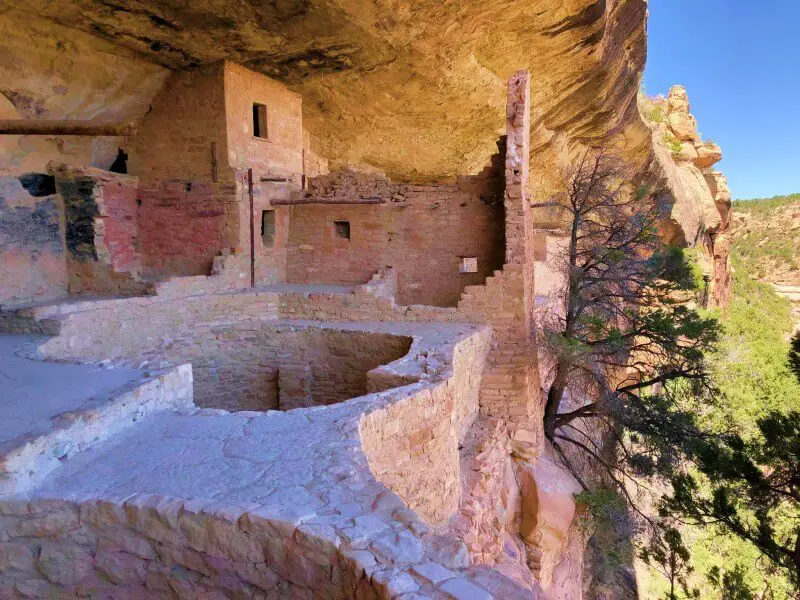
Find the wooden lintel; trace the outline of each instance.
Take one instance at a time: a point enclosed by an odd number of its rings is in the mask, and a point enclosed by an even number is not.
[[[315,204],[334,205],[376,205],[388,203],[386,199],[377,197],[369,198],[352,198],[330,197],[300,197],[302,198],[280,199],[274,199],[270,201],[273,206],[279,205],[283,206],[290,205],[311,205]]]
[[[136,127],[131,123],[100,122],[88,120],[52,120],[30,119],[18,119],[16,120],[0,120],[0,135],[41,135],[86,136],[94,137],[101,136],[129,136],[136,134]]]

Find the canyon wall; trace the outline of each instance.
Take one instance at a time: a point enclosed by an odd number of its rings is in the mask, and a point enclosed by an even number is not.
[[[331,160],[331,166],[363,165],[376,168],[397,179],[435,179],[479,172],[495,151],[495,141],[505,122],[505,82],[517,69],[531,69],[532,126],[538,133],[537,147],[555,135],[596,141],[630,127],[636,120],[636,94],[645,59],[645,0],[508,2],[496,0],[475,4],[445,4],[431,0],[414,2],[383,0],[375,4],[356,0],[334,3],[324,0],[291,0],[273,5],[232,0],[191,2],[191,7],[144,1],[133,7],[93,0],[2,0],[8,30],[20,39],[5,51],[10,63],[23,65],[23,54],[31,57],[23,67],[29,73],[45,72],[51,58],[42,54],[58,55],[58,39],[95,39],[104,53],[144,58],[151,62],[148,84],[131,91],[126,84],[113,89],[106,84],[108,76],[91,84],[94,99],[128,97],[132,106],[142,107],[137,117],[142,118],[156,90],[149,83],[165,76],[164,68],[183,69],[227,59],[282,82],[304,99],[304,119],[316,153]],[[56,105],[75,94],[66,81],[59,84],[68,88],[63,96],[27,85],[24,103],[37,105],[47,102]],[[27,34],[29,21],[53,18],[64,28],[45,21],[41,34]],[[96,115],[127,120],[130,113],[116,110]],[[27,50],[41,39],[54,41],[34,54]],[[99,71],[87,68],[82,82]],[[22,98],[12,95],[12,103],[22,104]]]
[[[646,0],[443,3],[434,1],[293,0],[277,3],[201,0],[188,6],[145,0],[133,6],[99,0],[0,0],[0,29],[10,41],[1,42],[2,117],[34,121],[71,119],[135,127],[129,136],[2,136],[0,142],[11,148],[0,166],[0,254],[0,302],[34,301],[77,291],[111,294],[121,289],[99,288],[97,280],[128,281],[126,274],[192,277],[155,285],[160,295],[104,305],[83,317],[102,321],[97,325],[81,323],[80,312],[64,318],[62,334],[49,345],[69,344],[71,356],[141,359],[160,354],[194,360],[201,392],[221,383],[211,354],[223,354],[238,344],[225,336],[249,336],[256,347],[271,325],[251,331],[231,325],[243,317],[357,321],[442,321],[491,324],[493,338],[480,373],[463,373],[477,399],[468,417],[492,422],[488,433],[460,456],[473,475],[460,482],[463,503],[453,521],[477,563],[504,569],[533,590],[536,577],[553,598],[580,598],[584,532],[578,519],[577,484],[547,452],[541,429],[541,390],[532,320],[549,244],[560,224],[529,206],[559,192],[559,170],[588,148],[607,145],[650,176],[665,203],[664,235],[674,243],[699,246],[707,265],[710,302],[724,306],[729,286],[727,227],[729,196],[723,175],[713,170],[719,148],[699,140],[684,91],[676,89],[661,103],[662,119],[642,118],[637,96],[645,60]],[[240,362],[223,364],[222,386],[238,387],[241,378],[265,390],[242,404],[249,408],[276,407],[282,386],[292,396],[303,392],[304,365],[293,364],[284,379],[255,349]],[[392,265],[394,275],[345,292],[255,292],[202,297],[213,269],[228,264],[225,287],[274,284],[360,285]],[[376,469],[383,468],[381,450],[395,440],[382,412],[365,422]],[[437,450],[448,449],[446,508],[455,510],[459,488],[449,473],[456,470],[461,430]],[[88,170],[109,168],[119,148],[131,153],[130,176]],[[209,325],[194,313],[206,301],[205,311],[224,322],[195,344],[194,331]],[[451,416],[438,414],[430,424],[416,412],[420,448],[428,443],[423,426],[442,430]],[[25,183],[29,174],[49,175],[60,185],[36,194]],[[506,124],[509,137],[503,163],[484,173]],[[425,483],[419,469],[392,481],[392,490]],[[394,353],[365,344],[361,356],[389,360]],[[264,107],[266,134],[250,126],[258,104]],[[104,218],[107,201],[118,208],[119,221]],[[121,343],[141,344],[134,352],[121,352]],[[407,306],[414,302],[450,307]],[[392,292],[372,294],[381,285]]]
[[[680,246],[692,246],[698,249],[699,263],[704,275],[705,286],[703,304],[725,308],[730,294],[731,278],[730,250],[731,246],[731,196],[726,177],[713,166],[722,159],[722,149],[712,141],[701,139],[694,116],[690,112],[688,94],[683,86],[672,86],[667,98],[643,99],[642,113],[652,132],[652,157],[648,168],[656,179],[655,191],[664,198],[669,208],[669,217],[664,224],[664,238]]]

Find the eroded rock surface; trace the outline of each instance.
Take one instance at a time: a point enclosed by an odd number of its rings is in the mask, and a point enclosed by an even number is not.
[[[730,247],[730,219],[731,197],[725,176],[712,167],[722,159],[722,149],[714,142],[701,140],[697,131],[697,120],[691,115],[688,94],[683,86],[674,86],[667,97],[646,102],[646,113],[652,133],[652,158],[649,168],[658,181],[657,188],[669,205],[670,213],[664,233],[667,240],[680,245],[696,246],[700,249],[700,263],[705,275],[707,286],[705,299],[708,304],[723,307],[727,305],[731,282]]]
[[[495,150],[496,137],[505,124],[505,81],[516,69],[531,68],[533,120],[542,145],[558,132],[574,138],[599,140],[635,123],[638,81],[645,61],[645,0],[620,0],[609,2],[544,0],[510,3],[498,0],[479,3],[382,0],[378,2],[305,0],[271,3],[230,0],[220,2],[200,1],[185,5],[146,1],[113,3],[96,0],[4,0],[3,30],[13,34],[14,43],[4,47],[6,63],[27,74],[47,73],[50,61],[40,44],[64,45],[64,28],[34,19],[41,16],[109,41],[102,50],[106,54],[129,56],[134,52],[152,62],[176,69],[228,59],[280,80],[303,96],[305,120],[323,155],[333,160],[332,165],[370,164],[396,177],[412,179],[450,176],[479,171]],[[23,117],[78,115],[76,100],[90,80],[93,98],[106,99],[103,111],[82,110],[85,118],[106,115],[123,118],[147,111],[151,84],[130,88],[134,76],[109,75],[96,60],[83,70],[78,90],[67,82],[55,82],[60,91],[14,82],[12,90],[3,90]],[[140,83],[158,81],[164,71],[155,66],[135,71]],[[66,65],[82,66],[70,56],[71,41],[60,50]],[[110,108],[115,96],[127,99],[129,105]],[[131,72],[130,57],[123,68]],[[26,26],[33,20],[38,30]]]

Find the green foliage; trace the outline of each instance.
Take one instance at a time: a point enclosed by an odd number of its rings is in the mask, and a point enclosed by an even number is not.
[[[785,574],[800,592],[800,556],[796,555],[795,548],[800,546],[800,529],[796,524],[800,516],[800,498],[797,491],[797,483],[800,479],[800,412],[783,413],[775,411],[757,421],[759,434],[746,441],[735,432],[700,440],[690,455],[697,471],[680,473],[672,478],[672,494],[663,500],[661,507],[662,515],[678,515],[697,523],[715,526],[755,545],[773,565],[783,569]]]
[[[756,597],[746,580],[745,568],[740,564],[736,564],[733,569],[725,570],[716,565],[709,570],[708,579],[711,584],[720,594],[724,600],[752,600]]]
[[[665,132],[663,135],[663,140],[665,144],[670,151],[673,155],[677,155],[681,152],[682,148],[682,144],[673,134],[669,132]]]
[[[771,198],[751,200],[740,200],[732,203],[736,212],[745,216],[747,220],[740,228],[734,247],[734,253],[740,264],[751,276],[764,280],[779,280],[785,276],[784,271],[800,271],[800,229],[792,227],[792,215],[800,213],[800,193],[786,196],[778,196]]]
[[[651,109],[647,116],[650,121],[657,123],[662,123],[666,120],[666,116],[664,108],[661,104],[654,104]]]
[[[680,249],[680,250],[688,267],[688,273],[691,278],[692,284],[692,288],[697,291],[702,291],[706,285],[705,278],[705,274],[699,263],[699,249],[691,247],[689,248]]]
[[[769,198],[745,199],[735,200],[732,204],[734,210],[738,212],[746,212],[752,214],[765,214],[775,210],[775,209],[790,205],[796,202],[800,202],[800,193],[794,193],[794,194],[774,196]]]
[[[671,420],[662,420],[654,426],[664,430],[666,439],[673,438],[676,456],[694,456],[696,466],[675,480],[676,501],[701,521],[708,515],[726,526],[680,527],[696,573],[688,578],[704,597],[737,600],[760,598],[797,598],[798,590],[790,581],[792,566],[780,548],[790,546],[798,533],[791,530],[799,515],[797,504],[783,500],[782,482],[800,477],[800,416],[800,384],[800,333],[789,343],[786,336],[794,326],[789,302],[776,294],[772,286],[754,281],[752,277],[767,278],[777,264],[796,264],[800,249],[800,232],[786,228],[785,207],[800,203],[799,193],[791,196],[733,203],[736,211],[751,215],[747,225],[749,232],[737,239],[732,254],[735,271],[729,310],[722,324],[721,337],[716,349],[706,355],[712,380],[718,391],[713,403],[707,403],[690,388],[673,385],[671,391],[685,400],[673,408]],[[663,410],[645,405],[626,408],[627,418],[645,421]],[[696,286],[702,282],[702,274],[695,251],[684,252]],[[664,597],[665,584],[663,577],[660,584],[651,581],[650,597]],[[699,432],[714,433],[723,437],[709,439],[691,432],[699,425]],[[733,533],[753,540],[748,542]]]
[[[752,281],[735,256],[737,269],[734,276],[731,302],[717,351],[708,355],[712,379],[721,392],[713,409],[697,413],[698,421],[706,431],[737,433],[721,447],[707,446],[697,455],[699,465],[709,476],[696,473],[678,481],[675,493],[691,507],[703,498],[746,528],[750,527],[775,551],[769,536],[781,540],[792,533],[786,529],[791,520],[791,507],[783,503],[759,506],[757,501],[776,498],[765,486],[761,470],[752,468],[754,464],[767,465],[770,473],[777,475],[800,471],[800,421],[790,412],[800,410],[800,383],[790,368],[791,355],[786,336],[793,326],[789,303],[775,293],[771,286]],[[687,528],[683,529],[696,572],[693,584],[714,598],[746,600],[752,597],[752,589],[769,589],[775,598],[794,597],[787,573],[772,566],[755,546],[720,528]],[[737,485],[718,485],[725,477],[742,478]],[[708,581],[699,580],[700,573],[712,576]]]
[[[586,515],[594,525],[611,522],[616,518],[618,512],[625,509],[625,501],[616,490],[604,488],[593,490],[585,490],[576,496],[576,501],[585,507]]]
[[[800,232],[784,231],[763,229],[753,231],[742,236],[736,243],[736,252],[740,263],[747,272],[760,279],[767,279],[770,273],[772,264],[798,270],[797,258],[800,253]]]
[[[651,122],[658,123],[663,123],[666,119],[666,114],[664,108],[664,96],[653,98],[648,97],[643,87],[640,91],[638,99],[641,112],[645,119]]]
[[[789,355],[789,368],[798,380],[800,382],[800,330],[792,337]]]
[[[785,337],[793,326],[789,302],[775,293],[771,286],[751,280],[734,258],[735,268],[731,301],[727,317],[723,324],[723,336],[717,350],[709,355],[709,362],[715,383],[722,393],[723,400],[715,417],[718,424],[735,423],[746,437],[755,432],[756,420],[774,410],[800,410],[800,382],[793,376],[787,360],[789,345]]]
[[[640,559],[660,571],[668,582],[669,587],[662,597],[666,600],[676,600],[680,598],[699,598],[700,590],[690,585],[689,578],[694,569],[690,562],[691,558],[689,550],[685,545],[680,532],[672,527],[668,527],[653,537],[649,545],[641,549],[639,555]]]
[[[603,487],[597,489],[584,491],[576,496],[576,501],[581,509],[579,524],[586,534],[591,533],[588,550],[591,555],[593,586],[614,590],[618,594],[625,583],[618,579],[618,574],[626,572],[626,567],[631,564],[634,558],[634,526],[629,517],[627,503],[617,490]]]

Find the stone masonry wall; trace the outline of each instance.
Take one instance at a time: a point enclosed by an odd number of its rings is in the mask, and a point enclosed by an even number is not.
[[[225,248],[236,248],[239,244],[239,208],[236,204],[235,171],[229,167],[224,82],[224,63],[220,63],[173,73],[153,102],[150,110],[130,143],[129,172],[139,177],[139,222],[144,273],[152,277],[176,275],[208,275],[211,271],[213,258]]]
[[[458,344],[453,352],[451,365],[433,355],[424,356],[425,371],[452,369],[441,382],[426,386],[402,400],[364,415],[359,427],[362,444],[372,472],[383,483],[399,496],[428,522],[441,523],[457,510],[460,494],[459,444],[477,415],[481,373],[475,366],[482,364],[489,349],[490,333],[486,330]]]
[[[253,236],[254,280],[261,285],[286,281],[287,210],[277,211],[275,244],[263,244],[261,233],[262,211],[272,210],[271,200],[287,198],[290,193],[301,189],[304,169],[303,152],[302,103],[300,97],[276,81],[235,64],[224,62],[175,73],[158,96],[131,145],[131,172],[139,175],[141,183],[139,212],[145,271],[147,275],[159,277],[173,275],[209,275],[214,257],[228,248],[239,260],[238,270],[250,275],[251,232]],[[266,105],[266,137],[255,137],[253,127],[253,103]],[[249,183],[248,170],[252,170],[252,191]]]
[[[82,168],[51,164],[50,169],[55,178],[55,186],[64,205],[69,291],[71,295],[129,295],[145,293],[146,287],[137,280],[141,270],[141,259],[137,213],[137,178],[92,168]]]
[[[142,182],[168,181],[197,181],[230,183],[233,177],[227,161],[227,136],[225,127],[225,102],[223,82],[224,64],[220,62],[202,67],[171,72],[166,84],[154,98],[146,115],[129,145],[129,173],[138,176]]]
[[[225,118],[228,150],[227,163],[232,168],[241,172],[251,168],[258,174],[278,171],[299,176],[303,171],[303,148],[302,99],[300,95],[291,91],[283,84],[227,60],[224,65]],[[255,137],[253,129],[253,103],[266,105],[266,137]]]
[[[367,579],[355,553],[347,556],[338,551],[336,543],[313,528],[269,518],[234,507],[215,509],[207,504],[142,494],[122,502],[42,500],[29,502],[0,502],[0,572],[3,576],[0,597],[62,598],[75,596],[126,598],[208,599],[265,597],[290,600],[313,597],[345,600],[356,597],[377,598],[382,586]]]
[[[237,186],[235,194],[239,212],[238,244],[249,254],[251,227],[253,234],[253,269],[256,286],[286,281],[286,264],[289,229],[287,208],[274,208],[271,201],[287,199],[292,193],[299,192],[303,184],[304,162],[302,110],[302,98],[277,81],[233,63],[225,62],[224,77],[228,164],[234,170]],[[266,107],[266,137],[255,137],[253,118],[254,102]],[[262,236],[262,212],[274,210],[275,234],[271,245]],[[252,170],[252,215],[248,180],[248,170]]]
[[[368,374],[371,369],[399,358],[408,352],[410,341],[407,337],[359,331],[339,331],[334,328],[316,328],[301,324],[277,324],[277,294],[267,292],[192,296],[185,298],[133,298],[126,301],[99,301],[60,317],[60,335],[44,344],[40,351],[51,358],[94,359],[109,358],[115,361],[138,365],[144,362],[161,365],[192,363],[194,374],[195,402],[201,406],[235,410],[265,410],[281,408],[279,377],[282,367],[308,366],[309,370],[310,405],[332,404],[368,393]]]
[[[160,355],[171,363],[191,361],[195,375],[195,402],[200,406],[230,410],[284,410],[304,406],[330,405],[366,394],[369,370],[404,356],[410,345],[410,338],[369,332],[343,331],[289,324],[272,325],[257,321],[233,325],[223,324],[189,332],[180,337],[174,337]],[[302,403],[286,395],[290,391],[280,384],[283,371],[296,375],[298,368],[305,370],[308,395]]]
[[[182,275],[210,275],[214,258],[225,248],[229,247],[230,240],[226,237],[226,217],[234,210],[232,185],[175,181],[142,183],[138,196],[140,202],[139,215],[140,239],[144,273],[151,276]]]
[[[63,233],[63,210],[56,195],[52,177],[45,173],[29,173],[18,177],[0,177],[0,304],[34,302],[67,295],[67,275]]]
[[[288,319],[309,319],[329,321],[401,321],[424,322],[478,323],[492,325],[493,343],[487,358],[481,383],[480,404],[481,411],[484,416],[507,419],[513,438],[530,446],[535,455],[543,442],[539,414],[542,409],[537,359],[531,340],[531,332],[525,328],[526,306],[524,299],[524,265],[507,265],[486,280],[484,285],[468,286],[464,291],[458,306],[449,308],[418,305],[404,306],[396,304],[393,298],[372,294],[358,287],[353,294],[315,293],[280,293],[280,317]]]
[[[291,207],[289,222],[290,231],[287,265],[287,280],[292,283],[362,284],[380,268],[390,266],[396,270],[398,279],[397,299],[399,303],[455,307],[465,286],[480,284],[503,264],[503,210],[499,201],[502,194],[502,176],[488,168],[481,176],[459,178],[456,183],[421,185],[396,185],[379,176],[346,171],[312,179],[309,183],[309,199],[321,202]],[[477,272],[459,272],[463,257],[477,258]],[[350,238],[346,239],[337,234],[335,222],[348,222]],[[355,204],[363,199],[384,201],[384,204]]]

